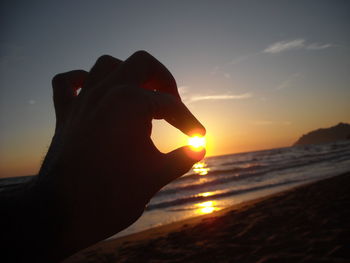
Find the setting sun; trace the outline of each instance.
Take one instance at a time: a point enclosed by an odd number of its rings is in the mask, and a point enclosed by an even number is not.
[[[190,145],[192,149],[192,150],[197,151],[201,150],[206,146],[206,142],[205,137],[201,137],[201,136],[196,135],[194,136],[189,138],[188,141],[188,145]]]

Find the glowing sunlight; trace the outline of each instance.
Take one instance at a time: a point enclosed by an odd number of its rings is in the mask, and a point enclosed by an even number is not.
[[[205,137],[202,137],[198,135],[196,135],[194,136],[189,138],[188,141],[188,145],[190,145],[192,150],[196,151],[200,151],[206,146],[206,142]]]
[[[219,209],[216,206],[216,202],[214,201],[207,201],[205,202],[204,202],[196,204],[197,210],[195,211],[199,214],[206,214],[211,213]]]
[[[202,162],[195,163],[192,168],[195,173],[199,175],[207,175],[210,170],[210,168],[208,168],[206,163],[204,161],[200,161]]]
[[[203,192],[205,193],[201,193],[196,196],[199,196],[206,197],[210,196],[214,194],[214,192]]]

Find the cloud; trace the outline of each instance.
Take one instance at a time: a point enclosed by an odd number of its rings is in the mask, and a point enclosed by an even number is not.
[[[335,46],[332,44],[323,44],[313,43],[309,45],[305,48],[311,50],[320,50],[324,49]]]
[[[260,120],[256,121],[251,121],[250,123],[254,125],[260,126],[264,126],[273,124],[273,123],[272,121],[264,120]]]
[[[295,73],[291,75],[276,87],[275,90],[282,90],[290,87],[294,85],[297,79],[300,75],[300,73]]]
[[[259,54],[261,52],[256,52],[258,53],[251,53],[246,55],[240,56],[230,60],[231,61],[226,62],[221,65],[214,65],[210,72],[210,75],[217,75],[222,76],[228,79],[231,79],[232,75],[227,71],[233,67],[231,66],[235,66],[238,64],[248,60],[249,59]]]
[[[292,125],[292,122],[288,121],[276,122],[277,121],[263,120],[257,120],[253,121],[250,121],[250,124],[258,126],[262,126],[275,125],[284,126],[288,126]]]
[[[189,87],[184,85],[182,85],[177,88],[182,99],[185,103],[190,103],[199,101],[210,100],[235,100],[251,98],[253,94],[249,92],[248,93],[238,94],[220,94],[208,95],[202,94],[198,95],[192,95],[191,97],[191,93],[189,91]]]
[[[265,53],[269,53],[273,54],[282,52],[293,49],[299,49],[304,47],[304,44],[305,40],[303,39],[294,39],[296,40],[288,41],[283,41],[277,42],[267,47],[263,52]]]
[[[227,73],[224,73],[225,78],[230,79],[231,78],[231,74],[226,72]]]
[[[220,69],[220,67],[218,66],[214,66],[210,73],[212,75],[216,75]]]
[[[230,79],[231,79],[231,74],[223,70],[222,67],[216,66],[214,67],[213,68],[210,73],[212,75],[223,75],[225,78]]]
[[[262,52],[266,53],[275,54],[283,52],[290,50],[296,49],[315,50],[320,50],[332,47],[336,46],[335,45],[330,43],[324,44],[316,43],[312,43],[310,44],[306,43],[305,39],[297,39],[293,40],[287,41],[282,41],[274,43],[269,46]]]
[[[189,87],[187,86],[179,86],[178,89],[179,94],[182,95],[189,93],[188,92]]]
[[[250,98],[253,96],[252,93],[244,93],[242,94],[235,95],[225,94],[207,95],[200,95],[190,97],[188,103],[194,102],[206,100],[237,100]]]
[[[290,86],[291,80],[289,79],[284,80],[280,85],[279,85],[274,89],[278,90],[282,90],[285,89]]]
[[[231,60],[228,64],[231,65],[235,65],[242,62],[246,60],[253,55],[251,54],[252,55],[247,55],[238,57]]]
[[[31,100],[28,101],[28,104],[32,105],[36,104],[36,101],[31,99]]]
[[[290,121],[284,121],[283,120],[282,125],[287,126],[293,125],[292,124],[292,122]]]

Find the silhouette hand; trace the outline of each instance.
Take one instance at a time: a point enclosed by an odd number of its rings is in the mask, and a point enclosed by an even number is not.
[[[54,102],[57,120],[54,139],[40,173],[40,179],[47,184],[53,185],[53,194],[57,202],[58,218],[62,217],[60,241],[64,256],[71,254],[78,250],[117,233],[131,224],[141,215],[150,198],[166,184],[187,172],[193,164],[204,157],[205,152],[192,152],[189,147],[185,146],[166,154],[161,153],[154,145],[151,139],[152,119],[164,119],[172,125],[189,135],[196,133],[205,134],[205,129],[181,101],[174,78],[168,70],[156,59],[144,51],[138,51],[124,62],[109,56],[101,56],[89,73],[81,70],[72,71],[55,76],[53,80]],[[81,88],[81,92],[77,95],[77,88]]]

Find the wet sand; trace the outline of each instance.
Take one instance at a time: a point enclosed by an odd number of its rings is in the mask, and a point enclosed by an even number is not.
[[[207,215],[148,230],[128,236],[101,242],[80,252],[64,261],[64,263],[91,262],[260,262],[350,262],[350,173],[335,177],[255,200],[238,205]]]

